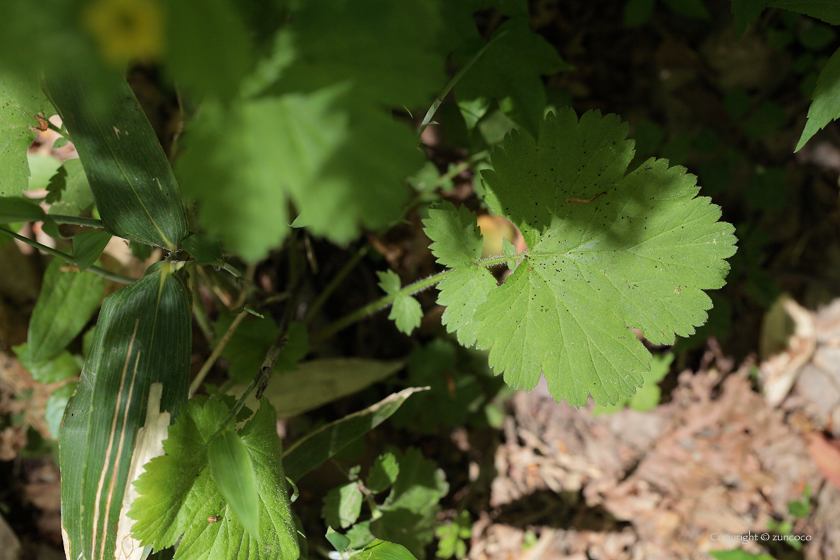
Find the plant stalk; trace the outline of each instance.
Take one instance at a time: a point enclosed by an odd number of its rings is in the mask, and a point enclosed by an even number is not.
[[[95,219],[56,214],[48,214],[47,217],[60,224],[69,224],[90,227],[100,229],[104,229],[103,221]]]
[[[448,269],[435,275],[417,281],[406,286],[397,292],[385,296],[339,319],[325,328],[313,334],[310,339],[310,343],[314,345],[328,338],[337,332],[361,320],[377,311],[394,303],[397,298],[408,295],[412,295],[440,283],[445,277],[453,273],[456,269]],[[474,264],[487,268],[507,263],[507,258],[502,255],[479,260]],[[527,251],[516,256],[527,258]]]
[[[0,232],[7,234],[18,240],[55,257],[63,260],[69,264],[76,266],[76,261],[72,256],[42,244],[36,241],[20,235],[0,226]],[[133,283],[136,279],[116,273],[107,270],[96,266],[90,266],[85,270],[101,276],[109,280],[126,285]]]

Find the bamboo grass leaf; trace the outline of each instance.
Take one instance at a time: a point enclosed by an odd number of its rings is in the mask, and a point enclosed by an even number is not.
[[[105,228],[111,234],[141,243],[175,250],[187,233],[187,222],[178,187],[167,159],[146,117],[125,80],[115,74],[108,85],[111,93],[109,106],[103,107],[93,103],[91,93],[79,79],[52,80],[48,78],[45,88],[69,132],[80,157]]]
[[[160,411],[176,416],[180,405],[187,398],[191,331],[190,297],[181,274],[173,272],[171,263],[162,263],[151,268],[144,277],[107,297],[103,303],[93,342],[75,392],[67,407],[59,436],[59,451],[62,480],[62,528],[67,558],[112,559],[122,543],[117,542],[118,526],[125,492],[130,483],[131,467],[138,432],[146,415],[152,383],[161,383]]]

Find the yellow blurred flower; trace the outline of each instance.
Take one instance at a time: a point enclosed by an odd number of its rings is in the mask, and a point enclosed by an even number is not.
[[[83,23],[98,43],[103,59],[116,66],[124,64],[131,59],[153,59],[159,56],[163,50],[163,13],[160,4],[153,0],[100,0],[89,5],[83,14]]]

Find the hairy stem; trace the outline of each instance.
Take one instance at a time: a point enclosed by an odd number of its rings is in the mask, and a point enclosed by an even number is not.
[[[0,232],[4,233],[18,240],[75,266],[77,261],[72,256],[42,244],[36,241],[20,235],[0,226]],[[116,273],[107,270],[96,266],[90,266],[85,270],[112,281],[123,284],[132,284],[136,279]]]
[[[337,332],[361,320],[377,311],[390,305],[399,297],[414,294],[440,283],[445,277],[453,273],[456,269],[448,269],[435,275],[417,281],[406,286],[397,292],[385,296],[339,319],[322,330],[313,334],[310,339],[312,346],[328,338]],[[474,264],[487,268],[507,263],[507,258],[502,255],[479,260]],[[526,252],[517,256],[526,257]]]

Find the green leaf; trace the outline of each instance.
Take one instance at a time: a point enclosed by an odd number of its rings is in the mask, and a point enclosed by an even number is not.
[[[337,552],[342,552],[346,550],[350,544],[350,539],[347,537],[333,530],[331,526],[328,526],[327,529],[326,535],[325,535],[327,539]]]
[[[5,224],[19,222],[40,221],[44,219],[45,214],[42,208],[35,202],[23,197],[0,197],[0,224]]]
[[[378,456],[370,470],[368,477],[365,483],[366,487],[372,492],[376,493],[381,492],[393,485],[397,478],[399,473],[399,465],[395,456],[391,453],[387,453]]]
[[[657,355],[652,358],[650,371],[644,374],[644,384],[635,394],[630,397],[619,398],[615,404],[607,406],[597,405],[592,412],[593,416],[608,414],[622,410],[628,403],[631,409],[643,412],[653,410],[659,404],[661,397],[661,390],[657,384],[670,372],[670,366],[674,358],[673,352],[663,356]]]
[[[401,181],[421,165],[424,156],[415,148],[415,134],[405,125],[373,108],[357,106],[344,84],[306,95],[292,94],[239,103],[227,110],[218,105],[207,104],[188,130],[187,151],[179,161],[178,172],[184,192],[200,203],[199,218],[207,232],[223,240],[226,247],[252,262],[258,261],[288,233],[288,203],[291,198],[301,214],[294,225],[308,227],[312,232],[336,242],[347,242],[357,236],[360,225],[376,229],[397,218],[408,193]]]
[[[190,233],[182,242],[184,249],[201,264],[211,264],[217,266],[224,266],[224,261],[220,243],[208,235],[196,233]]]
[[[0,136],[3,140],[0,144],[0,197],[18,196],[28,188],[28,180],[30,173],[26,150],[38,134],[30,128],[39,125],[34,116],[49,108],[49,103],[43,95],[36,81],[29,81],[23,78],[9,74],[2,74],[0,78]]]
[[[293,375],[272,375],[262,396],[275,406],[279,418],[290,418],[361,390],[398,372],[405,364],[403,360],[385,361],[357,358],[323,358],[299,363]],[[236,395],[242,394],[246,387],[245,383],[231,388],[230,393]],[[248,406],[257,407],[256,398],[252,396],[247,402]],[[298,335],[290,335],[290,346]],[[287,345],[287,349],[295,355],[292,349]],[[278,371],[290,371],[290,367]]]
[[[481,259],[482,251],[482,239],[475,215],[462,205],[457,211],[449,201],[443,201],[441,208],[430,208],[429,213],[429,218],[423,221],[426,235],[434,242],[429,246],[437,261],[444,266],[451,267],[467,266]]]
[[[227,0],[209,0],[199,3],[188,0],[171,0],[165,3],[167,27],[167,64],[172,76],[194,90],[199,98],[206,95],[226,100],[233,98],[239,90],[240,83],[253,64],[254,57],[246,28],[236,8]]]
[[[442,470],[432,461],[424,458],[421,452],[415,448],[410,448],[403,454],[396,450],[392,451],[397,458],[399,465],[399,475],[386,501],[380,508],[382,516],[371,523],[371,531],[376,537],[403,545],[413,554],[419,558],[425,558],[425,546],[434,539],[434,532],[440,507],[437,502],[448,493],[449,488]]]
[[[144,277],[108,296],[103,302],[92,345],[75,392],[67,407],[59,437],[62,498],[62,524],[66,551],[71,558],[114,557],[118,546],[126,551],[139,544],[130,538],[130,520],[124,516],[132,499],[131,483],[159,437],[164,437],[170,414],[176,415],[187,396],[191,339],[190,296],[181,274],[173,272],[173,263],[159,263],[151,268]]]
[[[49,154],[37,153],[28,153],[27,158],[29,166],[30,175],[29,179],[28,190],[43,189],[49,185],[50,180],[62,165],[61,160]]]
[[[741,36],[745,30],[747,26],[754,22],[765,8],[769,5],[772,0],[732,0],[731,10],[738,28],[738,35]]]
[[[639,327],[653,344],[672,344],[675,333],[685,337],[706,320],[706,310],[712,305],[703,290],[721,288],[729,268],[724,259],[735,253],[733,227],[719,222],[720,210],[704,198],[697,198],[695,179],[682,168],[669,168],[664,160],[649,160],[627,176],[623,175],[633,155],[632,143],[625,141],[627,129],[617,117],[588,112],[579,120],[570,108],[545,119],[538,144],[527,133],[515,132],[492,155],[494,170],[482,172],[489,191],[485,199],[493,211],[511,220],[521,230],[529,248],[516,270],[501,287],[492,286],[473,317],[477,348],[490,350],[489,362],[511,387],[533,389],[543,372],[552,395],[577,407],[585,404],[590,393],[600,404],[609,404],[636,391],[649,367],[650,355],[628,327]],[[481,297],[472,286],[458,299],[441,283],[441,302],[466,308],[470,301]],[[477,265],[458,268],[476,273]]]
[[[77,79],[60,80],[47,78],[46,91],[68,129],[86,172],[105,229],[110,233],[133,241],[174,250],[187,233],[187,222],[178,187],[166,157],[150,124],[128,85],[122,77],[113,75],[109,84],[110,95],[107,104],[93,108],[90,89],[81,81]]]
[[[517,17],[504,22],[493,34],[498,38],[473,65],[454,88],[455,97],[461,103],[489,97],[496,99],[511,118],[535,136],[538,132],[546,103],[546,93],[541,77],[574,68],[562,60],[555,48],[539,35],[530,30],[527,17]],[[472,42],[455,53],[454,60],[462,67],[469,62],[484,45],[483,41]],[[476,119],[465,114],[468,123]]]
[[[48,360],[60,353],[82,330],[98,308],[104,295],[105,279],[97,275],[74,271],[59,259],[52,259],[45,273],[40,296],[36,304],[30,321],[28,337],[31,359],[36,363]]]
[[[670,9],[676,13],[687,17],[705,20],[710,20],[710,15],[703,2],[703,0],[662,0],[668,7]]]
[[[73,253],[76,265],[80,271],[84,271],[96,262],[111,239],[112,235],[104,231],[87,231],[76,234],[73,238]]]
[[[65,162],[59,172],[63,169],[66,173],[64,189],[61,194],[61,199],[50,206],[48,213],[74,216],[78,216],[90,209],[94,202],[94,198],[80,159],[73,159]]]
[[[348,530],[346,534],[350,541],[349,547],[355,549],[360,549],[373,542],[375,538],[370,532],[370,526],[371,520],[356,523],[356,524]]]
[[[360,515],[363,498],[357,482],[353,482],[331,489],[324,498],[324,505],[322,509],[322,516],[325,520],[328,526],[338,528],[346,528],[354,524]]]
[[[59,382],[78,375],[81,370],[80,362],[71,353],[67,351],[60,352],[46,360],[36,361],[32,359],[29,342],[12,347],[21,363],[24,367],[32,376],[35,381],[46,384]]]
[[[775,560],[774,556],[764,553],[753,553],[745,551],[741,549],[734,549],[726,551],[709,551],[710,555],[717,560]]]
[[[44,201],[48,204],[53,204],[60,201],[67,186],[67,177],[68,173],[65,165],[63,165],[51,176],[46,187],[48,193]]]
[[[458,340],[462,345],[471,346],[475,343],[474,317],[477,309],[484,302],[489,291],[497,285],[496,280],[487,269],[479,266],[471,266],[481,258],[482,240],[475,215],[464,206],[457,210],[450,202],[444,201],[439,209],[429,209],[429,218],[423,220],[425,234],[433,241],[430,248],[440,264],[453,268],[438,286],[440,293],[438,303],[447,307],[441,319],[449,332],[456,331]]]
[[[70,383],[60,387],[50,394],[45,407],[45,411],[44,415],[47,426],[54,439],[58,439],[63,415],[70,398],[75,389],[75,383]]]
[[[771,7],[781,8],[806,15],[823,21],[832,25],[840,25],[840,5],[826,0],[776,0],[770,3]]]
[[[408,366],[408,385],[413,386],[427,386],[431,389],[410,399],[392,419],[395,426],[423,434],[436,434],[477,420],[475,415],[482,414],[482,409],[504,385],[503,380],[493,377],[488,365],[486,353],[459,346],[449,339],[437,338],[426,345],[416,348],[411,354]]]
[[[367,560],[417,560],[415,556],[405,547],[399,544],[394,543],[378,539],[376,539],[358,552],[358,557]]]
[[[381,401],[359,412],[347,416],[310,433],[296,442],[284,452],[283,463],[288,477],[293,481],[297,481],[304,475],[334,455],[346,446],[376,427],[393,414],[410,395],[424,389],[408,388],[387,397]]]
[[[430,0],[414,0],[410,2],[393,2],[389,0],[356,0],[352,2],[334,0],[315,3],[301,3],[301,7],[293,13],[292,22],[285,31],[287,48],[296,54],[294,62],[284,70],[278,84],[283,92],[307,92],[341,83],[349,84],[356,99],[367,104],[395,107],[426,107],[445,83],[444,60],[437,48],[438,35],[441,30],[440,3]]]
[[[413,297],[409,295],[404,294],[398,296],[394,301],[388,318],[394,320],[399,331],[404,333],[409,334],[420,325],[423,315],[422,309],[419,302]],[[377,274],[380,280],[379,285],[386,293],[390,295],[395,294],[400,291],[401,283],[399,276],[391,270],[384,272],[378,271]]]
[[[840,48],[831,57],[821,71],[812,97],[813,101],[808,112],[808,117],[805,128],[794,151],[800,150],[816,132],[824,128],[827,124],[840,117]]]
[[[234,560],[248,560],[256,558],[298,559],[299,552],[284,473],[280,458],[282,451],[276,428],[276,418],[273,408],[265,402],[240,432],[241,441],[253,465],[259,499],[259,541],[249,534],[223,496],[208,464],[208,441],[228,415],[228,407],[216,399],[197,398],[189,402],[163,444],[166,454],[150,461],[136,484],[139,495],[128,515],[135,520],[133,527],[134,537],[158,550],[173,545],[181,538],[174,560],[196,560],[200,558],[224,558]]]
[[[471,535],[471,531],[472,523],[469,512],[463,510],[460,514],[453,518],[451,522],[436,528],[435,533],[440,540],[436,556],[439,558],[449,558],[454,556],[458,559],[462,558],[467,554],[466,545],[463,539],[468,539]]]
[[[249,453],[238,434],[225,430],[210,441],[208,449],[208,460],[211,471],[222,495],[227,502],[238,519],[253,538],[260,542],[259,520],[259,504],[260,498],[258,493],[256,477]]]

